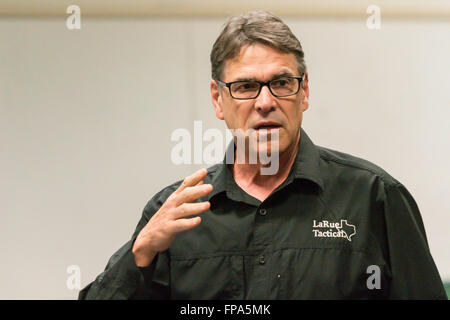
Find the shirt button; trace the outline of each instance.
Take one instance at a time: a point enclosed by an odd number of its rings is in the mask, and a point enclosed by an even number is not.
[[[264,255],[261,255],[259,259],[259,263],[262,265],[265,264],[265,259]]]
[[[261,214],[259,215],[265,216],[267,214],[267,210],[265,209],[260,209],[259,213]]]

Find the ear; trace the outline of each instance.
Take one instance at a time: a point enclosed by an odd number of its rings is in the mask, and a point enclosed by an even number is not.
[[[219,86],[216,81],[212,80],[211,79],[210,86],[211,96],[217,119],[224,120],[223,111],[221,106],[222,104],[222,96],[219,91]]]
[[[302,102],[301,103],[301,109],[302,111],[306,111],[308,109],[309,103],[309,92],[308,79],[309,81],[308,73],[305,73],[305,75],[304,79],[301,84],[301,90],[303,98]]]

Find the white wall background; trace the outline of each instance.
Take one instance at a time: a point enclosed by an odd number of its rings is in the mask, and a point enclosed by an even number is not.
[[[203,120],[204,129],[215,127],[225,129],[224,124],[215,118],[209,96],[210,50],[223,22],[223,18],[165,18],[128,19],[84,18],[81,30],[67,30],[64,18],[28,18],[0,18],[0,250],[2,257],[0,268],[0,299],[75,299],[79,291],[66,288],[68,265],[80,265],[83,288],[102,271],[111,254],[130,238],[146,203],[161,188],[187,175],[199,166],[176,166],[170,162],[171,134],[176,128],[186,128],[192,132],[194,120]],[[449,77],[450,65],[450,22],[445,20],[404,20],[382,19],[381,30],[368,30],[365,19],[324,19],[287,17],[285,21],[302,42],[310,74],[311,108],[305,113],[303,125],[314,143],[365,158],[382,167],[405,185],[415,198],[421,210],[432,253],[442,277],[450,280],[450,201],[449,135],[450,103]],[[172,89],[174,78],[176,90]]]

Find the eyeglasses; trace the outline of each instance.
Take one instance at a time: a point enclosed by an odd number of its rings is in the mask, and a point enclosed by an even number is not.
[[[253,81],[235,81],[226,83],[219,80],[216,80],[219,85],[228,87],[231,97],[235,99],[241,100],[254,99],[258,97],[261,91],[263,86],[268,86],[269,90],[273,96],[278,97],[284,97],[294,95],[298,93],[300,88],[300,84],[303,80],[304,73],[302,76],[298,77],[291,76],[287,77],[283,77],[268,81],[264,82],[251,80]]]

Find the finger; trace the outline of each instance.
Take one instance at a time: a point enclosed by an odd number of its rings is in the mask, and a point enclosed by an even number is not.
[[[203,185],[204,183],[204,181],[202,180],[195,185],[196,186]]]
[[[180,205],[184,203],[188,203],[196,201],[198,199],[207,195],[213,190],[213,186],[210,184],[202,184],[204,185],[189,187],[185,188],[184,190],[177,194],[176,198],[174,200],[176,205]]]
[[[206,202],[192,203],[184,203],[175,209],[173,214],[173,218],[175,219],[186,218],[186,217],[201,213],[209,209],[210,207],[210,203],[211,202],[207,201]]]
[[[202,180],[206,177],[207,171],[205,168],[202,168],[191,175],[185,178],[179,187],[176,191],[176,192],[180,192],[184,190],[185,188],[196,185],[198,182]]]
[[[199,225],[201,221],[201,217],[193,217],[195,218],[185,219],[179,219],[172,222],[170,227],[170,231],[176,234],[177,233],[191,229]]]

